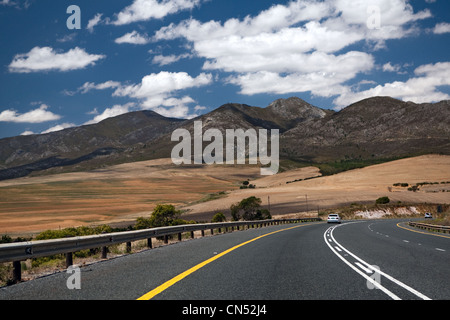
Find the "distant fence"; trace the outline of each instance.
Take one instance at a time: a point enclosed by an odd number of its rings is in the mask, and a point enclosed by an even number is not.
[[[13,283],[21,281],[21,261],[29,259],[50,256],[58,254],[66,254],[66,267],[73,265],[73,253],[82,250],[98,248],[102,248],[102,258],[107,259],[107,247],[116,244],[127,243],[127,252],[131,252],[131,242],[141,240],[147,240],[147,246],[152,249],[152,238],[160,237],[164,238],[164,242],[168,243],[168,236],[177,235],[180,242],[183,233],[190,232],[192,239],[195,231],[201,231],[203,237],[205,230],[211,230],[212,235],[216,229],[220,233],[223,228],[225,231],[243,228],[257,228],[272,225],[291,223],[320,221],[320,218],[305,218],[301,219],[282,219],[251,221],[226,222],[222,223],[193,224],[154,228],[141,230],[110,233],[88,236],[74,237],[58,239],[33,241],[16,243],[0,244],[0,263],[5,262],[13,262]]]
[[[433,231],[437,232],[450,233],[450,226],[444,226],[429,224],[419,223],[413,222],[409,222],[409,225],[413,227],[415,227],[426,230]]]

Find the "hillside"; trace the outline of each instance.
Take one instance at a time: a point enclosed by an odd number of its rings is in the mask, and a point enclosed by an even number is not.
[[[342,171],[341,163],[373,164],[382,161],[424,154],[450,154],[450,101],[435,103],[416,104],[387,97],[375,97],[358,102],[337,112],[316,107],[296,97],[287,99],[278,99],[265,108],[236,104],[226,104],[206,114],[194,119],[186,120],[167,118],[151,111],[134,112],[107,119],[97,124],[67,129],[53,133],[0,139],[0,176],[0,180],[30,175],[87,170],[115,164],[170,157],[171,150],[176,143],[171,141],[171,134],[177,128],[185,128],[192,132],[194,121],[202,121],[204,130],[215,127],[224,133],[226,129],[280,129],[280,158],[309,165],[325,163],[337,166],[337,172]]]
[[[362,204],[374,204],[377,198],[385,196],[389,197],[392,203],[446,203],[450,203],[450,156],[426,155],[388,162],[359,169],[351,170],[330,176],[319,176],[308,168],[293,171],[288,175],[279,174],[274,176],[255,179],[250,181],[257,188],[251,189],[236,190],[229,193],[226,198],[192,205],[183,208],[190,213],[185,217],[210,216],[219,211],[229,214],[231,205],[253,195],[262,198],[262,207],[267,208],[270,200],[271,213],[275,215],[298,213],[309,211],[314,215],[318,209],[333,208],[349,205],[353,203]],[[416,192],[410,191],[406,188],[394,188],[393,185],[399,183],[407,183],[411,186],[423,182],[434,182],[439,190],[434,190],[426,185]],[[316,177],[312,179],[304,179],[307,177]]]
[[[401,157],[431,153],[449,154],[450,148],[450,101],[444,101],[433,104],[417,104],[410,102],[404,102],[387,97],[376,97],[361,101],[327,117],[313,121],[302,123],[285,133],[282,138],[282,155],[296,159],[312,160],[316,162],[335,160],[372,159]]]

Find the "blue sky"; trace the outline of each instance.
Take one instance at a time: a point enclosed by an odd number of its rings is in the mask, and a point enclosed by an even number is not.
[[[211,111],[225,103],[234,102],[264,107],[276,99],[297,96],[319,107],[338,110],[365,98],[381,95],[419,103],[450,100],[450,2],[446,0],[295,0],[291,1],[207,0],[128,0],[124,1],[0,0],[0,138],[25,134],[39,134],[73,126],[95,123],[109,117],[132,111],[148,109],[166,116],[189,118]],[[66,12],[71,4],[80,8],[80,19],[72,20],[74,11]],[[80,29],[68,29],[67,19],[71,22],[80,22]]]

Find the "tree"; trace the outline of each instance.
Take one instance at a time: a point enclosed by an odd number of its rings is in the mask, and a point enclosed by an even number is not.
[[[232,217],[235,222],[241,219],[249,221],[256,220],[267,219],[265,218],[271,215],[267,209],[260,210],[261,203],[261,199],[254,196],[241,200],[239,203],[233,204],[230,208]]]

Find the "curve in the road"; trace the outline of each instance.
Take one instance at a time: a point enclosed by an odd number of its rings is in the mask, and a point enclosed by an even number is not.
[[[175,284],[183,279],[193,273],[212,262],[241,247],[265,237],[281,232],[298,228],[309,225],[311,224],[304,224],[268,233],[257,237],[243,243],[237,245],[216,255],[213,257],[202,262],[191,268],[171,279],[154,289],[140,297],[136,300],[149,300],[153,298]]]
[[[351,268],[367,280],[367,283],[381,290],[391,298],[395,300],[401,300],[400,297],[389,290],[379,282],[380,276],[382,276],[418,297],[424,300],[431,300],[430,298],[416,290],[393,277],[382,271],[381,271],[379,267],[371,265],[351,252],[339,243],[336,240],[333,235],[334,230],[342,225],[331,227],[324,232],[324,239],[326,243],[333,252],[338,257]],[[350,222],[343,225],[347,225],[351,223],[359,223],[357,222]]]

